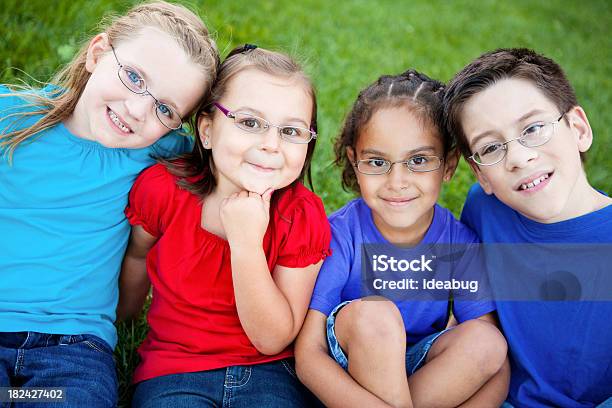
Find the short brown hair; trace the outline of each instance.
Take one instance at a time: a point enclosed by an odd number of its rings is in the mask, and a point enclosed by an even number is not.
[[[455,140],[462,154],[467,158],[471,153],[466,136],[463,131],[461,116],[465,104],[471,97],[503,79],[515,78],[527,80],[535,86],[556,105],[560,113],[565,113],[578,104],[575,93],[561,67],[551,59],[525,48],[513,48],[511,49],[500,49],[483,54],[465,67],[448,83],[444,98],[444,121],[447,130]]]

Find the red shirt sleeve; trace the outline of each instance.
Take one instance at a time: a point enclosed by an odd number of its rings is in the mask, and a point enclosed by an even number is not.
[[[277,264],[287,267],[296,268],[302,268],[318,262],[331,254],[330,246],[331,234],[328,220],[321,199],[313,193],[309,191],[304,187],[300,186],[305,193],[295,201],[295,205],[292,209],[291,224],[283,247],[280,249]]]
[[[167,225],[166,215],[169,211],[173,196],[175,179],[162,164],[157,164],[142,172],[136,180],[130,192],[129,197],[128,205],[125,210],[125,214],[128,220],[131,225],[140,225],[150,234],[156,237],[160,237],[165,229],[165,225]]]

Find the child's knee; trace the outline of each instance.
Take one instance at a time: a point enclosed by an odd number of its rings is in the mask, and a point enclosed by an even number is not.
[[[505,339],[501,332],[493,324],[479,320],[470,320],[459,325],[462,329],[462,345],[468,349],[464,351],[472,356],[480,371],[487,375],[492,376],[498,372],[503,366],[507,356],[507,344]]]
[[[388,344],[391,342],[398,342],[405,345],[405,329],[401,315],[396,305],[392,302],[383,298],[365,298],[359,301],[352,302],[343,308],[339,313],[337,317],[337,325],[345,326],[348,330],[346,332],[352,341],[363,341],[368,343],[373,342]]]

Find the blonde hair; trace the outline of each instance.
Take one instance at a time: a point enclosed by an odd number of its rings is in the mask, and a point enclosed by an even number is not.
[[[206,26],[198,16],[184,6],[161,1],[138,4],[121,16],[104,18],[99,30],[106,33],[111,44],[118,44],[134,37],[138,31],[146,27],[151,27],[159,29],[173,38],[194,63],[200,66],[206,78],[206,91],[190,116],[200,108],[200,104],[206,99],[216,76],[219,59],[217,48]],[[72,114],[89,79],[90,75],[85,66],[89,42],[84,44],[70,63],[56,74],[50,83],[59,88],[46,94],[27,86],[14,87],[16,92],[0,95],[1,97],[16,96],[27,98],[31,103],[28,107],[35,107],[32,111],[10,113],[0,120],[16,119],[2,129],[0,135],[0,147],[11,161],[15,149],[23,142],[39,134],[43,131],[65,120]],[[20,123],[31,116],[44,115],[33,124],[20,129]]]

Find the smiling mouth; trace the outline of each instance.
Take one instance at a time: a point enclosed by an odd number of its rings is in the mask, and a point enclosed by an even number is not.
[[[552,173],[547,173],[535,179],[528,183],[524,183],[519,186],[518,189],[519,191],[523,191],[532,189],[539,185],[541,183],[548,179],[552,176]]]
[[[255,164],[251,162],[247,162],[251,167],[258,171],[268,173],[272,172],[276,170],[276,168],[262,166]]]
[[[388,199],[383,198],[383,201],[392,206],[397,206],[397,207],[405,205],[413,201],[416,198]]]
[[[118,129],[125,133],[132,133],[132,130],[125,124],[121,121],[117,114],[107,107],[107,113],[109,117],[113,124],[115,124]]]

